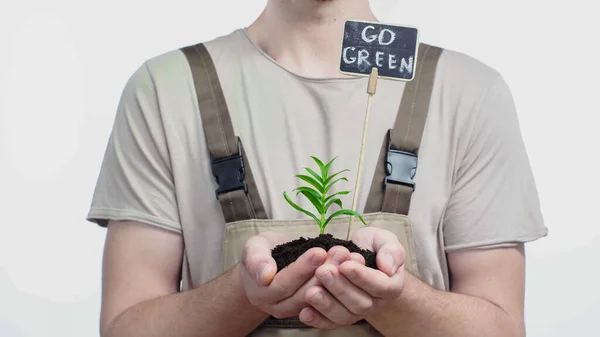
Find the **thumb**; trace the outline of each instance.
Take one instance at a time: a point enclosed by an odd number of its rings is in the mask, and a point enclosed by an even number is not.
[[[386,230],[378,230],[373,237],[373,247],[376,253],[376,261],[378,269],[391,277],[393,275],[404,265],[405,259],[405,252],[404,248],[393,233]]]
[[[261,235],[257,235],[250,238],[246,243],[243,252],[242,261],[243,265],[250,277],[254,278],[259,285],[264,286],[268,286],[272,281],[277,271],[277,265],[271,254],[272,244],[268,238]]]

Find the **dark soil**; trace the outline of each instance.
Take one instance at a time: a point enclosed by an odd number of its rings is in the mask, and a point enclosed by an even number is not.
[[[275,247],[272,251],[272,255],[277,263],[277,271],[281,270],[293,262],[305,252],[310,249],[316,247],[320,247],[327,251],[334,246],[341,246],[345,247],[351,252],[359,253],[365,258],[366,266],[376,269],[376,257],[375,253],[369,250],[363,250],[351,241],[343,240],[335,238],[330,234],[322,234],[317,237],[307,239],[302,237],[300,238]]]

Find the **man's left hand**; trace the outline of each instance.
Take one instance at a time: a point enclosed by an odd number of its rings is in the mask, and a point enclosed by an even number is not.
[[[401,295],[404,285],[404,269],[405,253],[404,248],[392,232],[372,227],[363,227],[355,232],[351,240],[361,248],[370,250],[376,253],[377,270],[365,266],[364,258],[359,253],[350,253],[345,247],[337,246],[328,251],[328,260],[346,261],[337,266],[327,262],[318,268],[315,274],[321,285],[312,287],[306,291],[306,300],[312,306],[303,309],[300,313],[300,320],[310,326],[323,329],[333,329],[350,325],[366,317],[384,301],[395,300]]]

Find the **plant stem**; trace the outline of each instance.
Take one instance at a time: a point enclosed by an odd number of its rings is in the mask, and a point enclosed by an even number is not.
[[[321,213],[321,222],[319,228],[320,226],[320,234],[324,234],[325,229],[324,225],[325,221],[325,213]],[[323,196],[322,199],[323,201]]]

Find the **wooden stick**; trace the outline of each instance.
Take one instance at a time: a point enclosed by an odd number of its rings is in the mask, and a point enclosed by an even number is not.
[[[352,209],[354,211],[356,211],[358,198],[361,182],[362,171],[364,155],[364,151],[367,135],[371,106],[372,98],[376,91],[377,82],[378,78],[378,68],[373,67],[369,77],[369,80],[367,90],[368,97],[367,106],[363,128],[363,133],[362,137],[360,154],[358,167],[357,174],[354,191],[354,195]],[[347,233],[347,240],[350,240],[351,235],[354,216],[350,216],[350,220]]]

